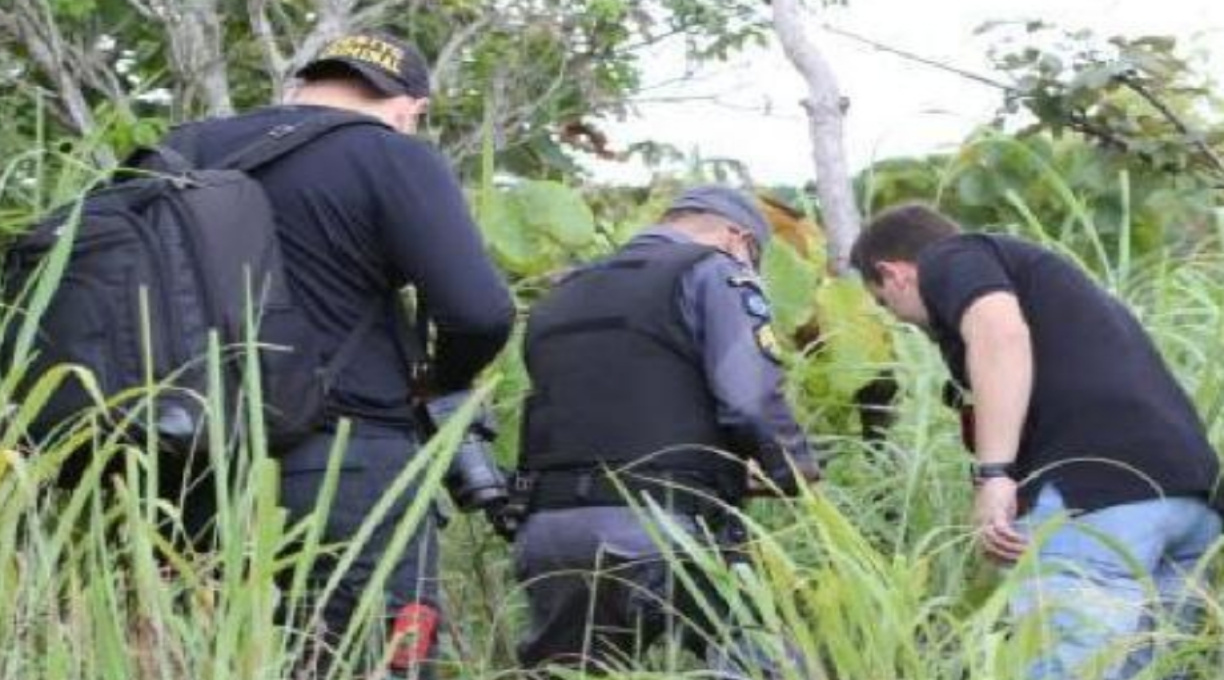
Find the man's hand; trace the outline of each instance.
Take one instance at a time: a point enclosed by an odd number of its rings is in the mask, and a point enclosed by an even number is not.
[[[746,496],[754,498],[783,496],[792,497],[800,495],[800,487],[805,486],[814,489],[822,479],[822,471],[817,461],[812,456],[801,456],[794,458],[790,458],[787,467],[778,469],[768,473],[764,472],[756,460],[748,460],[748,467]]]
[[[994,477],[983,480],[975,486],[974,526],[981,540],[984,552],[993,559],[1007,563],[1016,562],[1027,546],[1027,538],[1018,532],[1014,524],[1017,511],[1017,481],[1006,477]]]
[[[519,529],[525,518],[518,510],[509,504],[503,502],[484,507],[485,517],[492,527],[495,533],[505,541],[513,543]]]

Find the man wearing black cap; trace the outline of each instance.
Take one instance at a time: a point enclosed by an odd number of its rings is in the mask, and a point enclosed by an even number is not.
[[[750,649],[708,650],[697,630],[708,629],[702,611],[675,579],[660,551],[625,498],[626,492],[641,502],[646,494],[670,511],[676,523],[699,536],[703,526],[734,541],[724,504],[738,505],[747,490],[746,461],[755,461],[768,479],[786,494],[820,476],[813,455],[782,394],[782,377],[770,324],[770,310],[755,271],[770,228],[750,197],[726,187],[711,185],[687,190],[674,201],[657,225],[644,230],[613,256],[570,273],[532,309],[523,348],[533,389],[526,403],[516,487],[529,512],[516,540],[516,571],[528,594],[531,629],[518,650],[524,665],[566,664],[596,672],[633,658],[681,620],[694,624],[684,640],[718,671],[731,672],[747,663],[771,667]]]
[[[320,337],[325,355],[353,355],[335,378],[329,396],[330,413],[355,422],[343,457],[335,500],[327,512],[323,544],[350,540],[425,438],[414,425],[410,403],[413,378],[399,304],[401,288],[413,286],[434,330],[429,390],[440,395],[465,389],[502,348],[513,322],[513,304],[503,281],[488,259],[452,168],[429,144],[412,135],[428,105],[429,78],[425,60],[413,46],[382,34],[360,34],[336,39],[298,73],[300,81],[285,105],[265,107],[236,117],[190,124],[175,131],[168,142],[204,168],[261,140],[289,133],[319,118],[347,111],[356,122],[331,129],[285,157],[255,171],[275,210],[289,285]],[[385,629],[402,642],[390,653],[395,671],[421,676],[421,661],[431,656],[439,617],[436,595],[437,532],[431,517],[422,524],[395,564],[384,589]],[[340,640],[412,494],[407,494],[376,530],[323,606],[324,648]],[[335,437],[330,427],[279,455],[282,468],[281,499],[295,522],[313,513]],[[336,564],[322,559],[311,578],[318,588],[328,581]]]

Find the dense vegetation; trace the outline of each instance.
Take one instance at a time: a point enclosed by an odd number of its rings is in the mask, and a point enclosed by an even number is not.
[[[724,568],[697,541],[681,540],[733,608],[724,628],[708,634],[725,640],[730,626],[746,626],[782,659],[781,639],[792,640],[827,678],[928,680],[1018,678],[1040,643],[1039,620],[1012,622],[1005,618],[1005,596],[1028,565],[1001,571],[977,557],[966,519],[970,490],[956,424],[938,399],[946,373],[926,338],[884,320],[853,282],[828,277],[817,230],[803,244],[779,239],[767,255],[766,275],[787,343],[787,369],[800,417],[827,449],[828,480],[819,490],[792,501],[759,500],[747,511],[756,575]],[[210,460],[239,483],[225,492],[216,548],[196,553],[173,540],[180,509],[150,501],[159,459],[145,445],[84,418],[58,440],[31,447],[22,430],[56,384],[90,377],[68,367],[44,375],[31,400],[7,408],[0,426],[0,680],[172,678],[285,678],[304,633],[278,625],[276,610],[301,603],[304,569],[323,550],[353,555],[352,547],[319,545],[317,521],[290,527],[275,501],[276,462],[267,456],[254,411],[250,437],[226,446],[215,436]],[[1224,449],[1224,218],[1212,156],[1219,147],[1219,107],[1209,88],[1180,86],[1194,74],[1167,43],[1122,44],[1145,58],[1128,62],[1171,72],[1123,71],[1148,91],[1157,85],[1182,126],[1151,112],[1148,101],[1108,73],[1088,76],[1089,64],[1114,63],[1097,53],[1053,66],[1023,49],[999,59],[1033,90],[1016,107],[1038,102],[1023,130],[1003,116],[946,157],[886,160],[858,177],[861,204],[869,209],[912,197],[933,201],[973,227],[1018,233],[1068,253],[1139,314],[1196,403],[1217,449]],[[531,303],[551,271],[609,251],[656,215],[680,177],[629,190],[550,181],[572,167],[553,135],[525,134],[566,108],[564,98],[519,132],[520,146],[500,143],[495,121],[481,111],[490,94],[475,88],[440,112],[443,141],[474,136],[465,148],[471,198],[493,255],[510,274],[523,309]],[[97,101],[98,125],[82,138],[55,121],[38,94],[18,91],[0,97],[0,112],[18,123],[0,135],[0,231],[11,234],[51,206],[71,201],[104,176],[95,164],[98,148],[121,149],[165,128],[167,111],[123,116]],[[445,638],[448,678],[506,677],[524,617],[505,546],[479,520],[457,515],[445,533],[444,591],[451,616]],[[1184,643],[1159,663],[1205,679],[1224,675],[1224,610],[1218,549],[1203,563],[1215,583],[1202,628],[1185,635],[1162,624],[1155,636]],[[498,455],[513,460],[517,404],[527,386],[513,346],[483,382],[504,422]],[[853,394],[885,369],[898,383],[894,423],[882,442],[861,440]],[[435,439],[397,486],[419,479],[437,491],[462,417]],[[84,444],[96,462],[85,482],[69,493],[48,490],[66,450]],[[677,649],[664,648],[642,669],[626,669],[621,677],[678,677],[696,666]],[[500,43],[495,32],[467,75],[487,85]],[[0,395],[9,394],[29,363],[20,355],[0,373]],[[99,3],[71,2],[69,25],[85,31]],[[818,219],[803,189],[774,191]],[[424,494],[400,521],[406,533],[428,508]],[[29,316],[7,307],[0,325],[28,327]],[[113,461],[126,473],[109,483],[101,478],[102,466]],[[272,575],[288,570],[295,587],[278,592]],[[51,288],[33,290],[24,307],[44,305]],[[152,64],[160,54],[144,35],[141,58]],[[714,51],[736,43],[711,41],[697,45]],[[124,397],[137,404],[158,386]],[[741,41],[753,33],[741,26],[728,34]],[[670,2],[678,13],[700,3]],[[546,40],[539,49],[568,50]],[[259,98],[239,88],[241,102]],[[514,181],[493,181],[510,169]]]

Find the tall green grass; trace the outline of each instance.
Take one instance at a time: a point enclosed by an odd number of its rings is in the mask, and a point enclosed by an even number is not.
[[[31,442],[24,429],[50,391],[64,380],[92,381],[80,368],[64,367],[41,376],[32,397],[10,409],[0,426],[0,680],[275,679],[291,677],[293,661],[312,641],[307,569],[324,551],[350,562],[379,517],[410,484],[422,488],[399,523],[395,541],[405,541],[441,490],[441,480],[467,414],[452,420],[403,473],[352,545],[324,545],[320,536],[329,500],[334,497],[345,436],[341,430],[318,514],[293,526],[277,503],[277,463],[264,447],[260,423],[258,373],[247,366],[243,437],[227,440],[220,377],[221,346],[207,356],[213,387],[203,396],[213,414],[208,461],[233,484],[220,487],[215,544],[188,548],[181,508],[153,492],[164,457],[123,422],[104,427],[107,397],[49,441]],[[1017,679],[1042,645],[1040,621],[1009,622],[1004,603],[1024,570],[1001,571],[977,556],[967,520],[971,496],[955,421],[938,400],[945,370],[927,339],[897,326],[898,421],[885,442],[869,445],[850,439],[832,441],[827,482],[793,500],[756,501],[745,515],[754,569],[728,568],[703,541],[656,517],[652,529],[681,572],[680,584],[696,582],[696,568],[731,607],[709,639],[725,647],[742,629],[795,677],[871,680]],[[1189,252],[1136,255],[1120,247],[1117,260],[1093,264],[1103,283],[1136,309],[1198,405],[1217,449],[1224,445],[1224,263],[1219,242]],[[477,518],[455,517],[444,536],[443,591],[449,616],[444,628],[445,678],[501,678],[513,675],[512,647],[525,626],[521,595],[511,576],[510,553]],[[8,209],[0,232],[76,196],[99,176],[76,158],[35,150],[12,161],[0,174],[0,202]],[[1224,599],[1220,592],[1218,549],[1204,565],[1214,582],[1203,625],[1188,635],[1163,624],[1156,636],[1184,643],[1165,663],[1188,666],[1191,678],[1223,678]],[[628,668],[616,678],[702,677],[698,661],[665,644],[637,668]],[[81,484],[68,491],[53,490],[52,480],[69,451],[84,447],[93,462]],[[30,289],[21,309],[6,309],[0,320],[32,331],[34,318],[54,290],[50,284]],[[159,386],[151,383],[125,396],[134,418],[152,408]],[[1094,229],[1069,186],[1064,195],[1080,241]],[[1048,232],[1017,204],[1016,232],[1049,242]],[[0,394],[10,394],[29,362],[25,354],[0,377]],[[362,651],[357,630],[341,643],[342,656],[355,661]],[[361,602],[364,626],[379,626],[373,592]],[[297,611],[294,625],[285,625],[277,610]],[[1082,255],[1089,262],[1111,249],[1100,246]],[[273,575],[287,575],[288,587],[278,588]],[[807,666],[790,662],[796,650]],[[64,263],[50,263],[47,278]]]
[[[184,464],[159,448],[155,435],[141,436],[134,424],[155,421],[156,396],[171,386],[152,381],[118,395],[102,395],[93,376],[80,366],[60,366],[41,376],[27,376],[38,322],[67,263],[83,193],[103,176],[75,157],[36,151],[15,160],[1,176],[23,186],[0,185],[0,197],[17,206],[15,224],[58,204],[76,204],[63,239],[50,253],[37,279],[0,316],[12,359],[0,379],[0,396],[7,407],[0,437],[0,679],[290,678],[295,661],[313,644],[320,613],[310,604],[325,600],[379,523],[386,519],[396,527],[386,554],[397,554],[431,510],[459,437],[474,411],[474,400],[440,431],[390,485],[351,543],[323,545],[321,532],[336,488],[349,425],[341,422],[317,513],[292,525],[278,502],[278,465],[265,446],[256,346],[248,338],[241,405],[223,403],[221,361],[237,348],[222,348],[215,336],[206,358],[210,389],[201,398],[209,412],[206,458],[217,479],[234,482],[216,485],[215,531],[209,543],[199,546],[188,537],[177,489],[159,489],[161,467]],[[381,584],[388,578],[394,560],[386,559],[375,568],[370,587],[357,605],[356,624],[337,645],[339,661],[328,676],[339,678],[364,655],[364,632],[382,628]],[[93,406],[46,438],[35,441],[26,429],[53,390],[71,379],[82,383],[94,398]],[[60,468],[71,454],[90,461],[82,480],[69,489],[55,488]],[[340,565],[320,592],[307,593],[310,568],[326,553]],[[49,197],[29,188],[31,179],[50,186],[76,184],[76,193]],[[420,488],[400,517],[387,515],[409,488]],[[17,384],[34,381],[21,403],[12,403]],[[60,181],[41,176],[54,171]]]

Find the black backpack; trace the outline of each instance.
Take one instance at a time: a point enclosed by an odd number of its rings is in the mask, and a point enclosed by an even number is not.
[[[273,451],[282,450],[316,429],[326,418],[325,398],[333,377],[346,365],[383,306],[371,307],[333,356],[323,362],[316,333],[287,286],[271,205],[260,184],[248,173],[279,159],[331,130],[352,125],[382,125],[375,119],[345,112],[324,113],[295,125],[282,125],[210,169],[195,168],[176,152],[164,146],[137,155],[139,167],[156,167],[158,171],[125,171],[109,185],[87,195],[81,206],[65,209],[43,221],[9,247],[5,260],[4,299],[7,305],[27,305],[31,286],[55,246],[73,235],[66,267],[28,345],[31,362],[14,398],[19,405],[39,377],[57,364],[78,364],[91,370],[111,407],[101,412],[114,424],[125,420],[145,432],[153,428],[164,448],[185,453],[202,450],[206,443],[209,334],[215,328],[220,345],[227,424],[241,423],[243,378],[248,334],[245,329],[248,307],[255,318],[259,371],[266,431]],[[38,440],[97,402],[77,380],[63,382],[27,427]],[[5,329],[5,366],[10,366],[24,320],[20,314]],[[152,379],[163,386],[157,393],[153,419],[149,419],[140,387],[146,384],[150,359]]]

